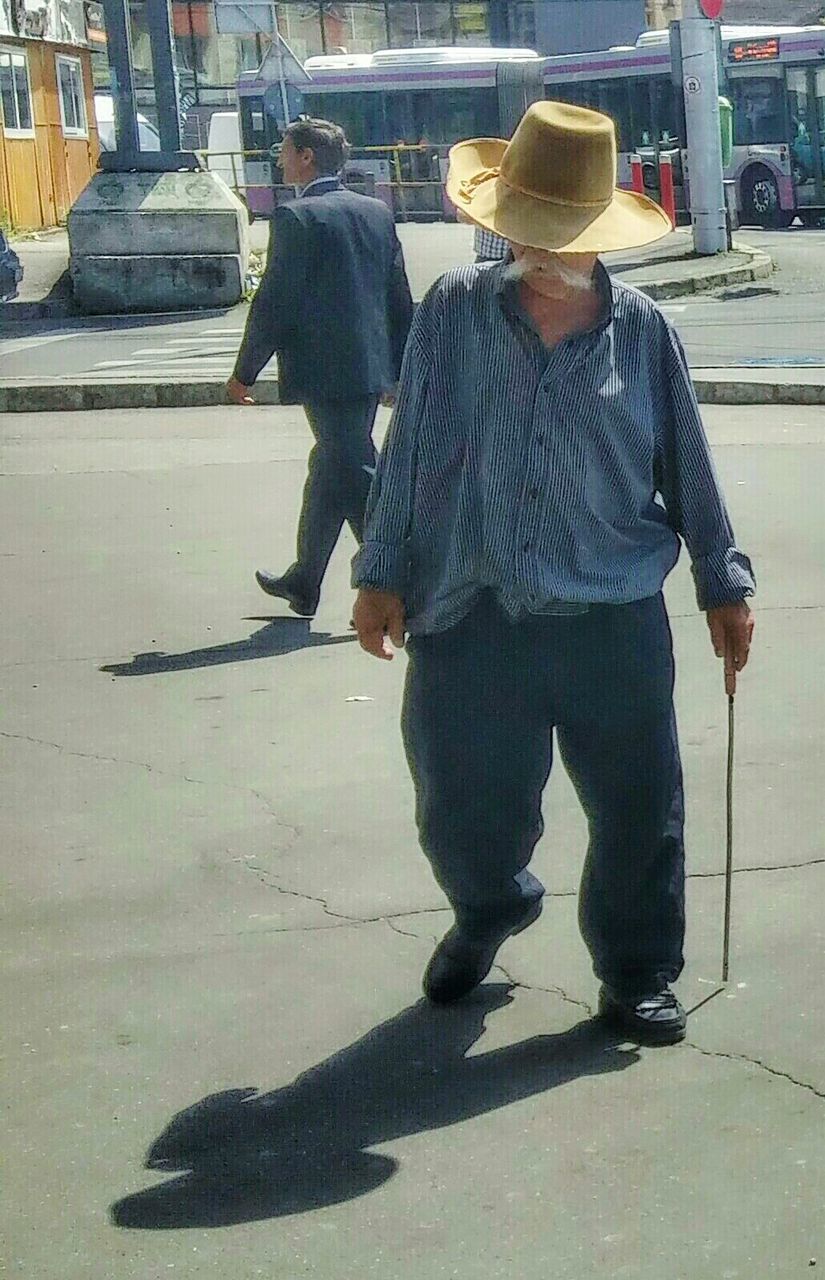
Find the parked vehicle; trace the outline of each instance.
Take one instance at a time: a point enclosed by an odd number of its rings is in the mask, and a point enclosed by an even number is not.
[[[207,168],[221,176],[229,187],[245,199],[245,183],[242,150],[241,132],[238,111],[224,112],[214,112],[209,121],[206,160]]]
[[[23,277],[23,267],[17,254],[9,244],[5,234],[0,229],[0,302],[8,302],[17,297],[19,285]]]
[[[96,120],[101,151],[110,152],[116,150],[115,139],[114,108],[112,96],[103,94],[96,94],[94,99]],[[139,112],[137,116],[140,151],[160,151],[161,147],[159,134],[156,128]]]

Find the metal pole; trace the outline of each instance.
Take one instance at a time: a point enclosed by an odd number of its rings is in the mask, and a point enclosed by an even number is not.
[[[728,693],[728,745],[727,768],[726,809],[727,825],[724,922],[723,939],[722,981],[727,983],[729,975],[732,882],[733,872],[733,777],[734,755],[734,694]]]
[[[175,60],[170,7],[169,0],[146,0],[147,22],[150,39],[156,102],[161,148],[164,153],[175,153],[182,151],[177,69]]]
[[[282,39],[276,25],[275,34],[277,53],[279,84],[284,122],[283,128],[285,129],[290,122],[289,117],[289,107],[284,67],[283,48]]]
[[[132,153],[139,151],[139,137],[131,62],[131,46],[128,13],[126,0],[103,0],[104,14],[107,39],[107,53],[111,74],[111,84],[114,109],[116,151]]]
[[[683,86],[687,135],[690,206],[695,250],[699,255],[710,255],[725,252],[727,245],[719,107],[716,24],[702,15],[698,0],[683,0],[683,16],[680,24]]]

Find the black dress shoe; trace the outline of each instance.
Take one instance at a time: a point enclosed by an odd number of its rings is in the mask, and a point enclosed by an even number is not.
[[[665,987],[657,992],[643,996],[626,996],[613,991],[608,986],[602,986],[599,996],[599,1017],[613,1027],[624,1031],[635,1041],[642,1044],[658,1045],[671,1044],[684,1040],[686,1033],[686,1013],[669,987]]]
[[[260,570],[255,573],[256,581],[263,591],[272,596],[284,599],[288,604],[291,610],[300,616],[313,618],[317,610],[318,599],[310,597],[293,587],[286,578],[277,576]]]
[[[438,945],[430,960],[423,978],[423,992],[432,1003],[445,1004],[459,1000],[479,985],[490,972],[498,950],[506,939],[523,931],[538,918],[542,910],[542,900],[538,899],[514,924],[499,926],[494,933],[480,934],[469,932],[457,924],[450,929]]]

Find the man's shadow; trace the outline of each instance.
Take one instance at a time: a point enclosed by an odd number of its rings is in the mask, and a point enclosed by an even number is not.
[[[252,617],[244,620],[266,623],[246,639],[219,645],[172,654],[156,651],[135,654],[131,662],[105,665],[98,669],[102,672],[118,676],[138,676],[193,669],[269,657],[280,656],[306,648],[352,643],[357,637],[353,634],[336,636],[329,633],[312,631],[308,619],[278,617]]]
[[[397,1171],[398,1161],[368,1148],[426,1130],[448,1126],[545,1091],[585,1075],[622,1070],[639,1059],[637,1050],[620,1048],[621,1040],[594,1021],[584,1021],[565,1033],[538,1036],[481,1055],[465,1056],[484,1031],[485,1015],[512,1002],[509,984],[486,984],[460,1005],[437,1010],[422,1000],[277,1090],[262,1095],[253,1087],[228,1090],[207,1097],[177,1115],[148,1150],[146,1168],[181,1175],[115,1202],[111,1211],[113,1223],[123,1228],[164,1229],[225,1226],[303,1212],[352,1199],[378,1188]]]

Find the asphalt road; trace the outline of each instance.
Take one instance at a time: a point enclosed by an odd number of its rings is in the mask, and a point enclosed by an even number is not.
[[[3,879],[0,1013],[4,1042],[4,1256],[9,1275],[54,1280],[299,1280],[794,1280],[825,1260],[823,913],[822,777],[825,689],[820,671],[825,549],[822,410],[707,409],[708,427],[741,545],[753,556],[760,580],[756,649],[737,696],[736,821],[732,983],[720,991],[726,699],[684,559],[667,588],[678,664],[677,700],[688,797],[688,964],[678,990],[692,1012],[685,1046],[642,1052],[597,1030],[589,1019],[597,989],[576,925],[576,894],[586,842],[585,823],[563,770],[555,769],[544,807],[548,827],[532,864],[550,890],[542,921],[506,946],[484,990],[454,1009],[432,1010],[419,1002],[420,973],[449,916],[416,845],[412,793],[397,729],[405,658],[384,665],[363,656],[349,631],[348,542],[336,552],[316,622],[299,622],[256,588],[251,570],[289,561],[310,435],[298,409],[227,409],[7,416],[1,427],[0,526],[6,606],[0,613],[3,696],[0,861]]]
[[[745,228],[739,238],[772,253],[779,269],[772,278],[751,285],[664,305],[683,337],[691,364],[696,368],[747,365],[825,365],[825,291],[821,287],[825,265],[825,231],[794,229],[784,232],[763,232]],[[223,377],[230,372],[241,338],[246,312],[242,307],[216,315],[132,319],[125,317],[96,321],[63,321],[56,325],[29,324],[0,342],[2,377],[19,379],[46,376],[91,381],[140,378]],[[421,297],[433,279],[457,262],[470,260],[470,233],[466,227],[401,226],[414,296]]]

